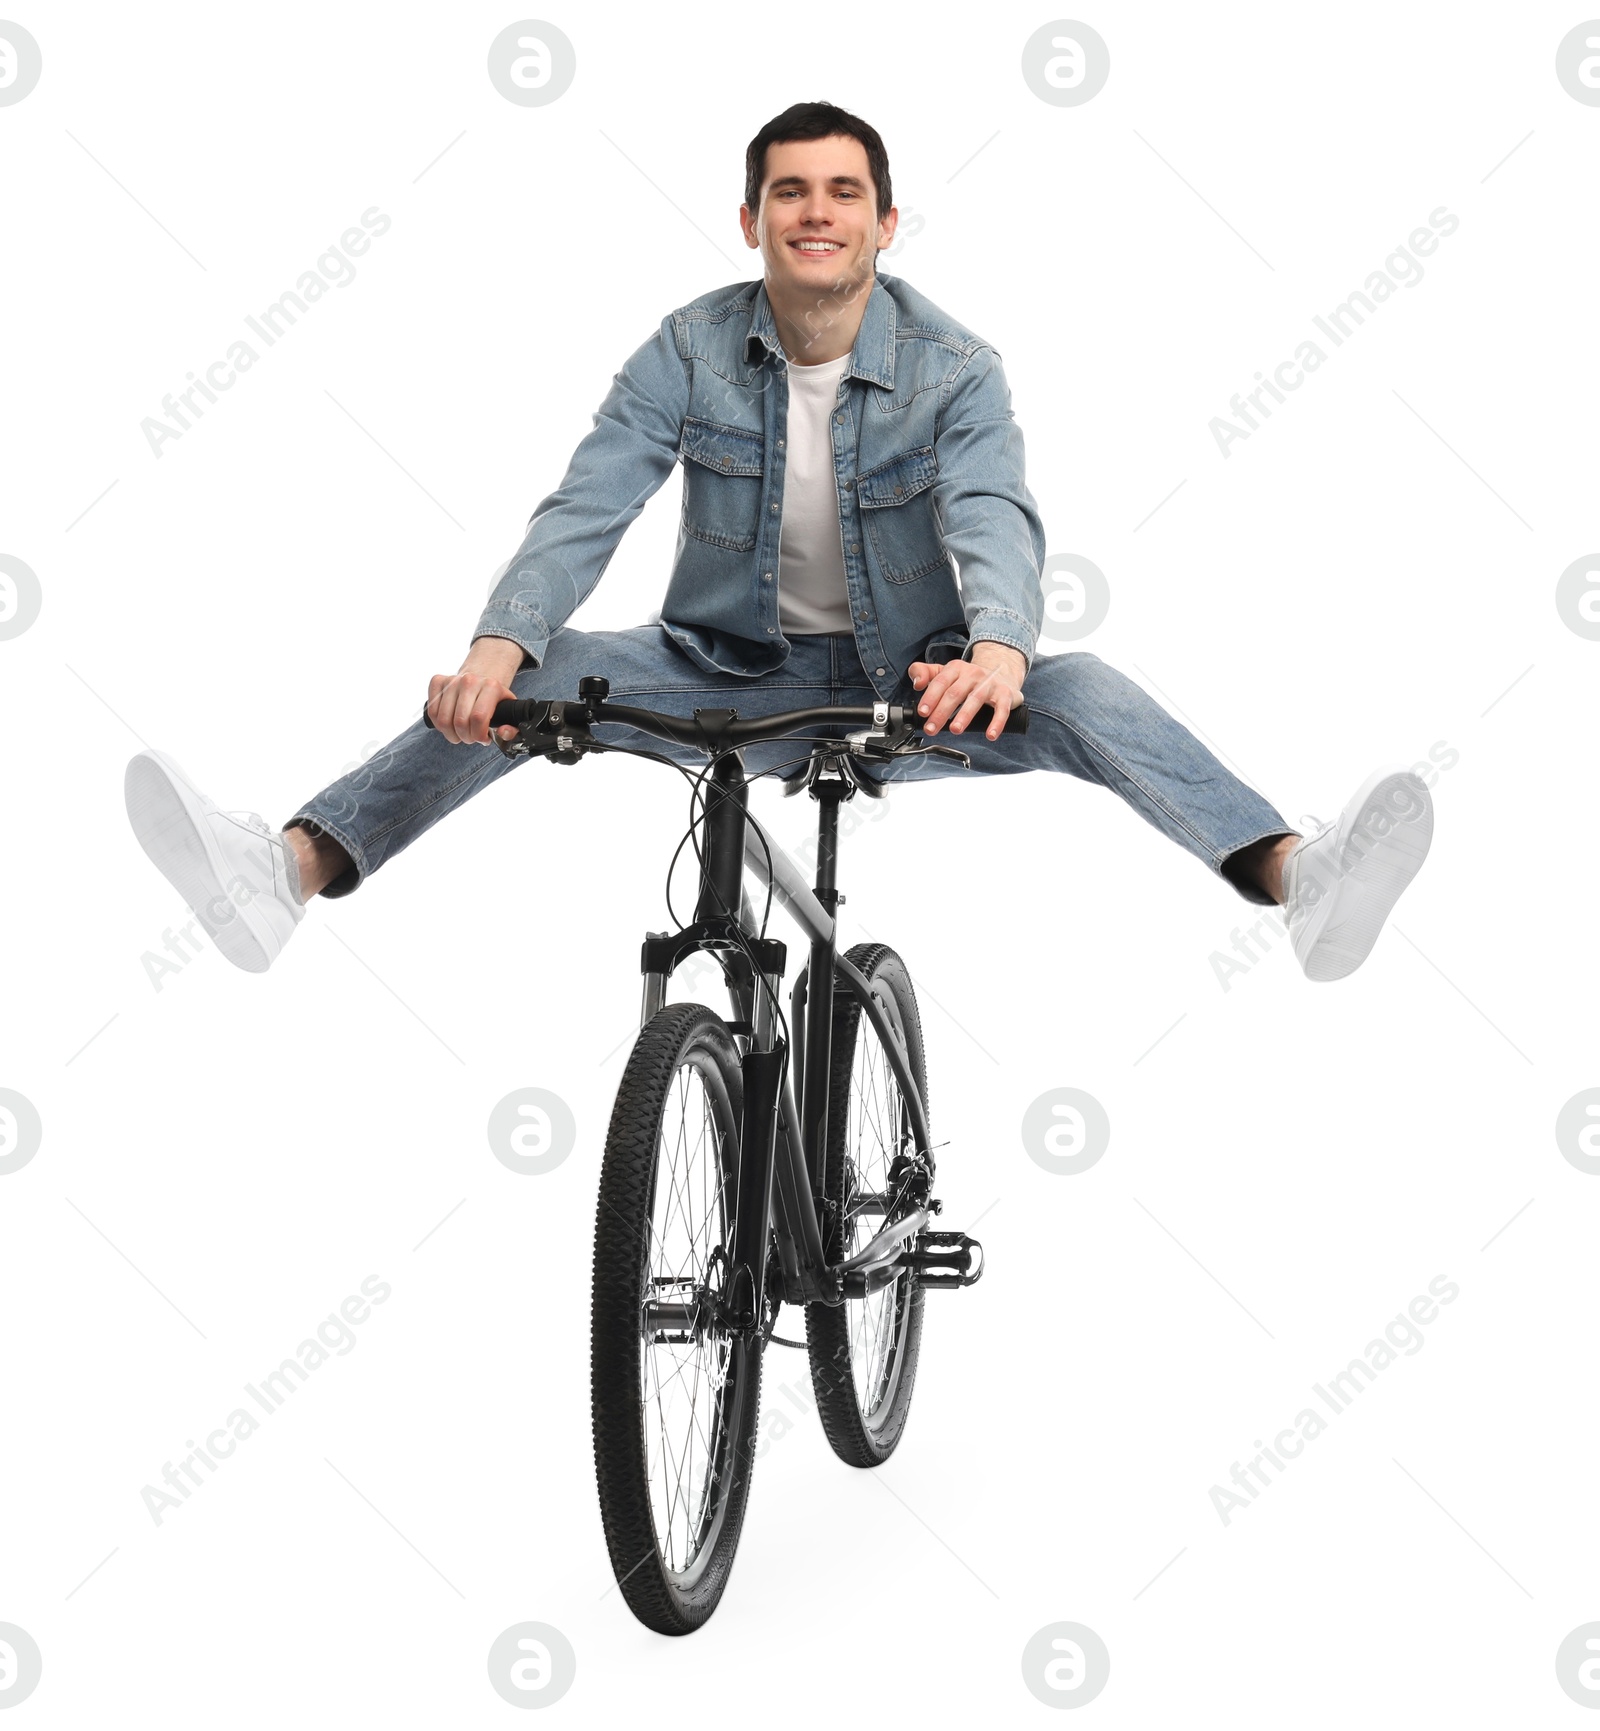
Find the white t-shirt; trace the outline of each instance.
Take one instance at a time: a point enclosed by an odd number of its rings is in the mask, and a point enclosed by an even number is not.
[[[849,359],[849,355],[811,366],[787,362],[788,406],[785,452],[787,458],[779,556],[778,624],[784,634],[844,632],[853,629],[844,565],[841,526],[830,422],[840,382]]]

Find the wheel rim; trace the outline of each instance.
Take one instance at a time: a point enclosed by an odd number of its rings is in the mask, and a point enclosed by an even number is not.
[[[910,1116],[886,1052],[869,1018],[858,1016],[855,1050],[851,1064],[843,1194],[842,1255],[845,1259],[862,1249],[885,1224],[909,1211],[913,1204],[903,1196],[897,1201],[889,1176],[898,1156],[908,1159],[918,1151]],[[876,1429],[890,1413],[899,1378],[910,1311],[911,1274],[902,1269],[890,1283],[845,1304],[852,1375],[858,1409],[868,1430]]]
[[[656,1340],[641,1321],[640,1393],[650,1501],[659,1555],[667,1575],[681,1588],[692,1586],[714,1550],[732,1479],[729,1416],[743,1365],[742,1347],[724,1331],[706,1328],[689,1341]],[[664,1102],[653,1177],[649,1234],[644,1250],[644,1299],[711,1306],[724,1287],[733,1218],[732,1178],[738,1140],[731,1105],[716,1065],[707,1055],[692,1053],[678,1066]]]

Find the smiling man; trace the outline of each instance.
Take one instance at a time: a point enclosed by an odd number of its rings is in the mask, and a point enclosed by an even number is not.
[[[459,670],[430,679],[427,713],[359,769],[330,784],[276,832],[254,813],[220,812],[164,753],[141,752],[127,766],[126,799],[136,835],[226,957],[255,972],[271,965],[317,895],[344,896],[442,817],[522,762],[489,749],[491,712],[502,698],[574,698],[580,676],[606,675],[613,699],[687,715],[697,706],[732,706],[748,717],[809,705],[915,701],[927,734],[956,733],[976,772],[1058,771],[1106,787],[1253,903],[1283,904],[1294,949],[1308,978],[1331,981],[1358,967],[1428,849],[1433,815],[1425,782],[1404,767],[1370,774],[1335,821],[1304,837],[1138,686],[1087,651],[1036,658],[1046,544],[998,351],[910,286],[875,267],[898,225],[884,144],[872,126],[829,103],[800,103],[766,124],[747,147],[740,227],[763,272],[676,308],[624,362],[557,490],[540,503],[482,612]],[[627,527],[680,462],[684,492],[676,555],[658,617],[630,630],[581,632],[566,622],[598,582]],[[885,778],[962,773],[949,759],[895,760]],[[793,762],[793,741],[747,751],[752,773]],[[1025,735],[1001,733],[1011,707],[1026,698],[1033,723]],[[985,734],[967,731],[984,704],[995,710]]]

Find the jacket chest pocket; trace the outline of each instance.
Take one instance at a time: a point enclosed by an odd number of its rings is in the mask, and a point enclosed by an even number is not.
[[[855,495],[881,573],[890,582],[909,582],[948,564],[934,509],[932,488],[939,472],[933,447],[925,445],[892,458],[857,478]]]
[[[686,532],[697,539],[729,550],[750,551],[756,544],[764,476],[764,436],[760,433],[692,418],[685,420],[679,452],[684,468],[682,522]]]

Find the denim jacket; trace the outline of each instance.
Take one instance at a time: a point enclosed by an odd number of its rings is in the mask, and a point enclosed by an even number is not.
[[[684,470],[680,532],[658,623],[700,666],[723,674],[758,676],[781,666],[790,650],[778,623],[779,540],[786,475],[787,363],[763,282],[752,281],[722,287],[672,312],[622,366],[557,490],[540,503],[473,632],[515,640],[538,665],[551,635],[593,590],[627,527],[681,458]],[[831,422],[847,587],[861,662],[880,698],[891,697],[910,662],[970,658],[970,643],[986,639],[1014,646],[1031,662],[1042,618],[1043,526],[1024,477],[1024,447],[997,352],[898,278],[880,273],[873,282]]]

